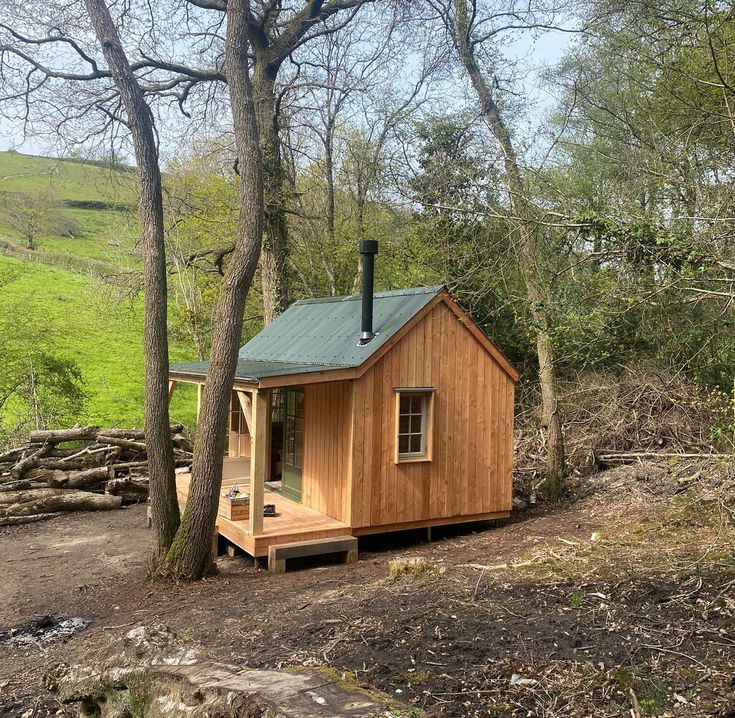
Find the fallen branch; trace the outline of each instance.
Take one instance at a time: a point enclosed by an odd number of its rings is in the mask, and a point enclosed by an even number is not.
[[[111,428],[101,429],[94,425],[62,429],[33,431],[29,445],[13,449],[2,454],[6,461],[0,464],[0,504],[6,506],[16,501],[22,491],[30,492],[46,489],[84,490],[89,492],[118,494],[128,500],[139,500],[148,494],[148,466],[145,433],[142,429]],[[190,467],[193,455],[193,445],[181,424],[170,425],[174,461],[177,467]],[[59,443],[72,442],[72,448],[58,448]]]
[[[112,471],[110,467],[104,466],[66,474],[59,472],[55,472],[53,477],[49,478],[48,483],[50,487],[76,488],[80,488],[105,482],[110,478]]]
[[[144,443],[122,438],[100,434],[96,436],[96,441],[101,444],[107,444],[142,453],[146,453],[147,449],[146,444]]]
[[[10,505],[39,500],[50,496],[54,496],[62,494],[69,491],[64,489],[44,487],[42,488],[36,488],[25,490],[10,491],[0,494],[0,509],[5,505]]]
[[[148,495],[149,489],[149,480],[146,478],[121,477],[123,478],[110,479],[107,483],[107,493],[114,495],[132,494],[140,496]]]
[[[651,452],[620,452],[601,454],[596,457],[598,462],[605,463],[622,462],[620,463],[633,462],[639,460],[672,459],[670,458],[685,459],[731,458],[732,459],[735,455],[728,453],[675,453],[657,452],[653,451]]]
[[[55,430],[38,430],[30,432],[30,443],[46,443],[53,444],[70,441],[92,441],[100,431],[100,427],[90,425],[82,427],[74,427],[69,429]]]
[[[138,429],[100,428],[99,426],[89,425],[88,426],[57,430],[39,430],[30,432],[30,444],[42,444],[49,443],[54,444],[72,441],[92,441],[101,434],[107,437],[122,439],[141,440],[145,438],[144,430]],[[171,434],[180,434],[184,428],[182,424],[175,424],[170,427]]]
[[[30,523],[42,521],[58,517],[64,514],[62,512],[56,512],[52,513],[35,514],[26,516],[13,516],[4,518],[0,518],[0,526],[9,526]]]
[[[22,459],[11,469],[11,476],[19,480],[25,472],[37,466],[39,461],[52,449],[52,445],[42,445],[39,449],[29,456]]]
[[[48,495],[34,500],[3,506],[0,510],[0,519],[16,516],[26,516],[38,514],[72,511],[86,511],[111,510],[119,508],[122,504],[122,497],[78,491],[68,491],[61,489],[48,489],[48,491],[57,491],[62,492],[54,495]]]
[[[44,458],[40,452],[18,463],[10,472],[13,477],[20,480],[27,473],[34,469],[61,470],[61,471],[76,470],[82,469],[83,464],[81,459],[64,459]]]

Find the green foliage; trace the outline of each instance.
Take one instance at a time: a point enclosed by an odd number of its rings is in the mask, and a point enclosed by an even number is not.
[[[379,150],[366,134],[354,128],[346,128],[340,136],[342,151],[341,160],[334,169],[334,205],[333,220],[330,227],[325,161],[322,157],[299,172],[295,189],[299,209],[289,220],[291,252],[293,298],[349,294],[359,291],[358,278],[358,239],[371,237],[380,243],[379,260],[376,265],[376,286],[378,290],[437,283],[442,275],[435,269],[433,249],[415,229],[410,212],[387,201],[382,194],[385,188],[385,162]]]
[[[668,694],[664,681],[658,681],[653,684],[644,688],[639,697],[639,701],[642,713],[647,716],[657,716],[664,712],[665,704]]]
[[[76,421],[108,425],[141,426],[143,401],[142,301],[121,302],[108,289],[84,276],[62,270],[0,256],[0,277],[6,277],[0,296],[0,344],[3,348],[3,386],[13,377],[29,376],[30,365],[41,380],[36,389],[42,399],[43,423],[50,426],[67,425]],[[23,432],[36,422],[29,408],[27,378],[0,412],[0,434]],[[172,403],[172,417],[192,426],[196,401],[192,393],[178,388]],[[172,360],[181,361],[190,357],[190,348],[174,343],[171,348]]]
[[[424,248],[425,261],[438,270],[438,281],[447,284],[455,296],[517,367],[533,371],[536,364],[533,333],[524,299],[523,282],[513,258],[511,227],[502,218],[500,200],[494,193],[497,177],[491,155],[482,148],[478,131],[468,125],[469,119],[462,114],[430,116],[416,125],[418,146],[417,151],[419,171],[411,184],[412,191],[421,208],[412,218],[413,230]]]
[[[217,145],[201,147],[191,157],[171,165],[165,177],[166,195],[165,209],[167,221],[166,249],[170,272],[169,286],[170,306],[170,335],[177,342],[190,345],[193,355],[202,360],[208,356],[211,339],[213,313],[220,282],[236,238],[239,194],[239,183],[237,177],[226,162],[225,152]],[[258,291],[249,294],[244,331],[245,336],[260,328],[262,312]]]
[[[492,198],[488,196],[488,188],[493,186],[492,179],[497,179],[493,167],[482,160],[479,150],[479,139],[469,117],[463,114],[431,116],[415,124],[416,138],[418,145],[418,164],[421,171],[412,183],[415,195],[427,209],[431,208],[447,217],[462,217],[462,211],[485,209]],[[456,208],[457,212],[452,212],[450,208]]]
[[[730,184],[732,114],[730,47],[735,36],[734,20],[718,6],[679,0],[658,4],[616,4],[602,0],[594,4],[595,26],[568,54],[560,68],[549,79],[567,89],[555,122],[562,135],[555,168],[543,174],[542,197],[569,218],[573,265],[552,285],[554,338],[566,373],[589,367],[608,368],[634,363],[680,368],[700,383],[731,391],[735,351],[735,318],[727,299],[734,263],[729,219],[733,212]]]
[[[612,670],[611,673],[613,679],[617,685],[618,689],[624,692],[633,686],[634,680],[634,676],[630,669],[623,667],[617,667]]]
[[[584,593],[577,591],[573,591],[570,597],[570,603],[573,608],[578,608],[582,606],[584,602],[585,598]]]
[[[4,266],[0,265],[0,282],[3,286],[0,320],[0,344],[3,348],[3,371],[0,377],[0,443],[4,443],[3,434],[24,434],[30,429],[73,423],[81,414],[85,404],[86,396],[82,374],[75,359],[57,354],[52,334],[38,316],[29,316],[24,310],[25,303],[20,296],[14,302],[12,298],[24,279],[23,268],[17,265]]]

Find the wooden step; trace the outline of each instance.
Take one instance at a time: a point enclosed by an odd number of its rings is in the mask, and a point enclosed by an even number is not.
[[[285,544],[271,545],[268,550],[268,570],[272,573],[285,573],[287,560],[293,558],[299,558],[318,555],[344,553],[345,557],[345,563],[356,563],[358,559],[358,538],[350,536],[333,537]]]

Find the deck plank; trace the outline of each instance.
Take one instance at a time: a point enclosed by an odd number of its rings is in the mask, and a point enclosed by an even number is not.
[[[263,532],[254,537],[248,533],[249,520],[231,521],[220,514],[217,518],[217,523],[220,534],[252,556],[266,556],[270,545],[351,535],[351,530],[347,525],[287,498],[283,494],[266,489],[264,493],[264,504],[275,504],[277,513],[276,517],[264,517],[263,522]],[[187,501],[191,474],[178,474],[176,480],[179,503],[183,507]],[[242,491],[248,491],[248,481],[240,479],[237,483]],[[226,493],[234,482],[230,480],[223,483],[222,494]]]

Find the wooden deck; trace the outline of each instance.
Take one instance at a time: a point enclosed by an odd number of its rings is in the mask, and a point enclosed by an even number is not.
[[[220,534],[252,556],[258,557],[267,556],[269,546],[274,545],[351,535],[351,530],[347,525],[287,498],[278,492],[265,489],[264,504],[275,504],[277,516],[263,518],[263,532],[253,537],[249,532],[249,520],[233,521],[218,514],[217,525]],[[189,474],[178,474],[176,479],[179,504],[183,508],[187,500],[191,478]],[[222,494],[226,493],[235,482],[242,491],[248,491],[248,479],[228,477],[226,472],[223,481]]]

